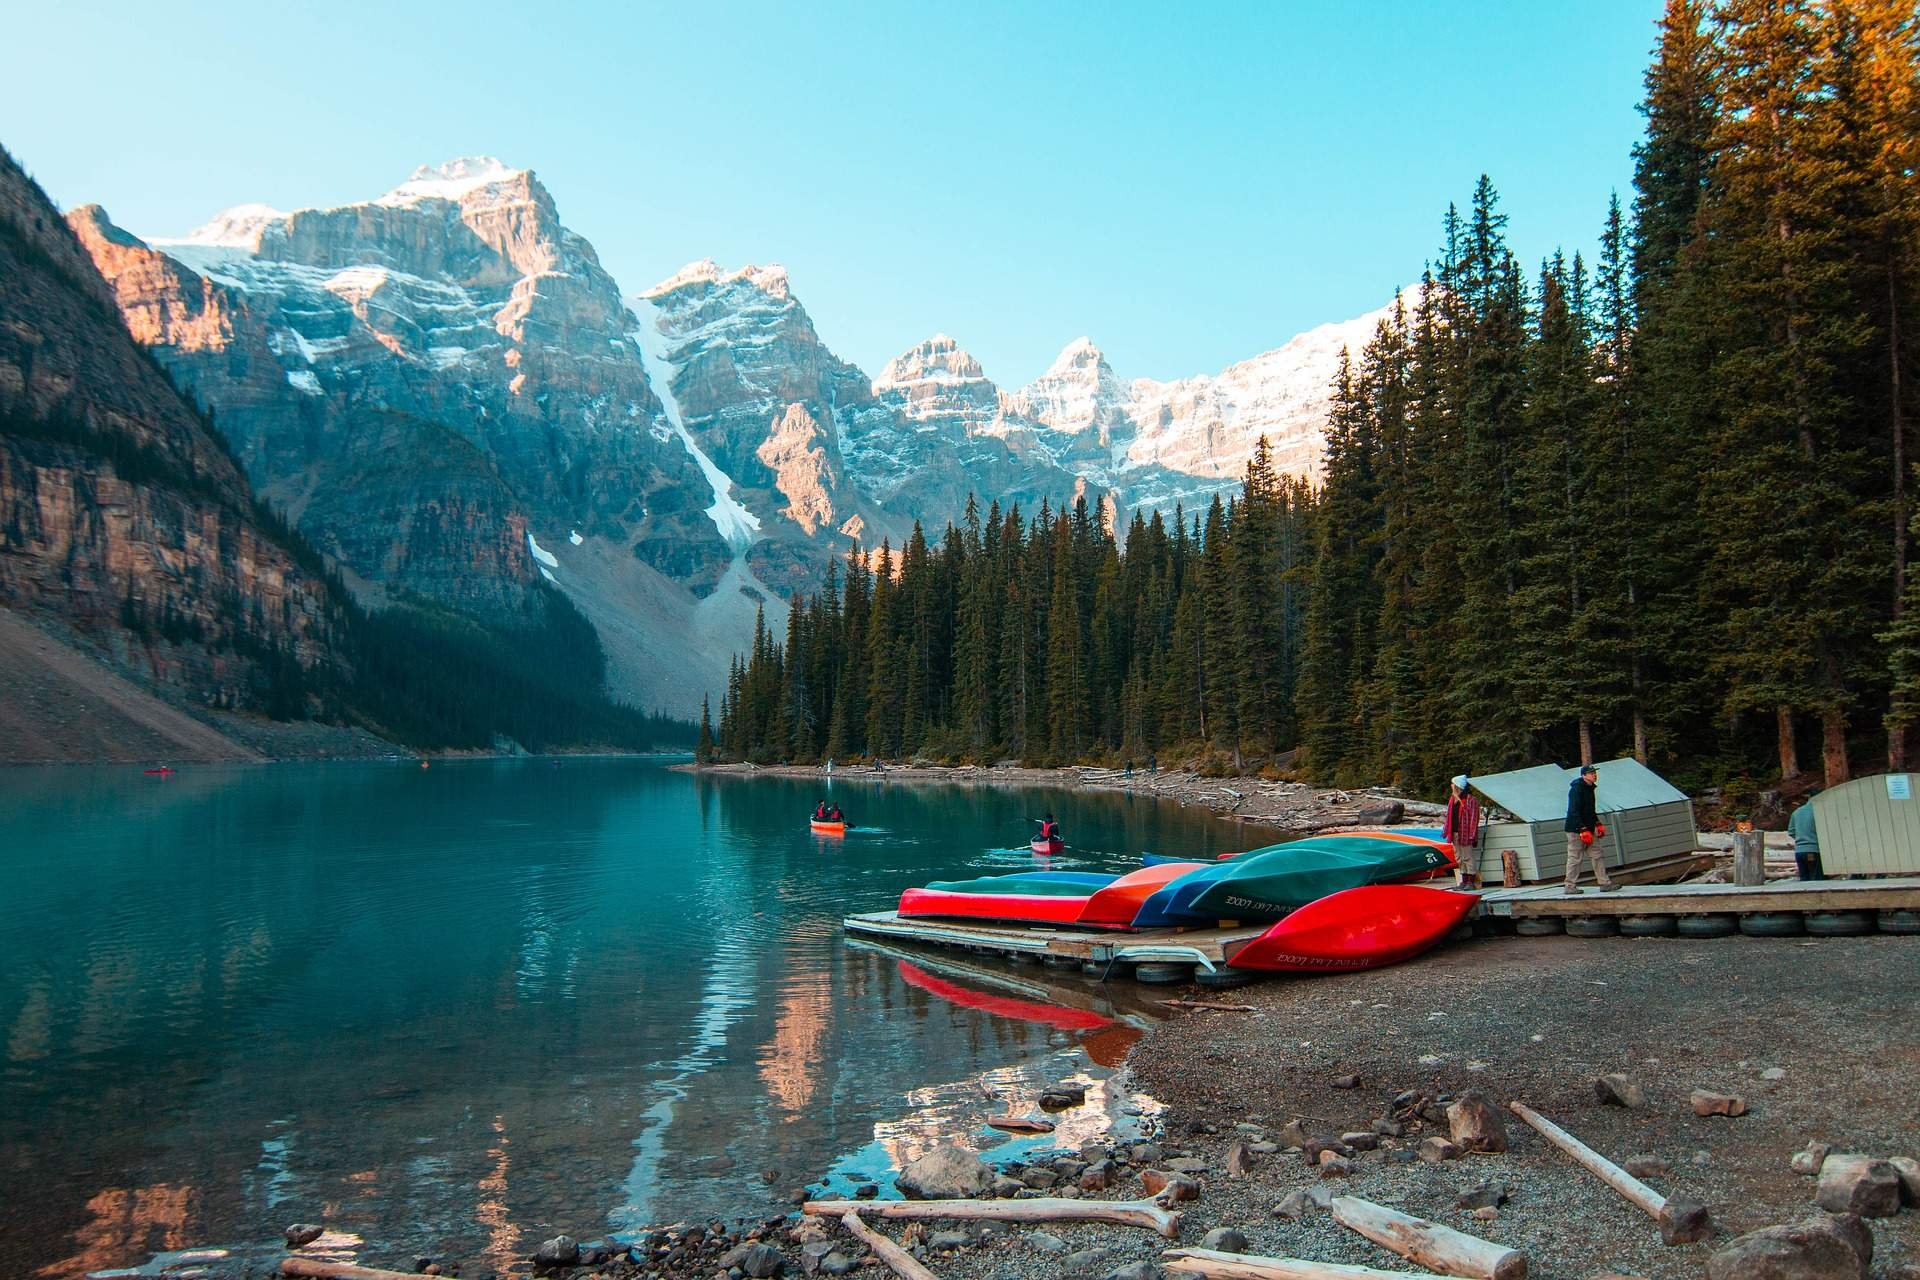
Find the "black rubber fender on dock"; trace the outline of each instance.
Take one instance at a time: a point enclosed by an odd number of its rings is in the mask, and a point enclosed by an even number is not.
[[[1195,973],[1195,982],[1200,988],[1216,990],[1229,989],[1247,985],[1256,980],[1258,975],[1250,971],[1223,968],[1211,971],[1201,970]]]
[[[1565,929],[1568,936],[1580,938],[1595,938],[1616,936],[1620,931],[1620,926],[1617,918],[1611,915],[1572,916],[1566,920]]]
[[[1778,937],[1801,936],[1806,930],[1805,921],[1799,912],[1750,912],[1741,914],[1738,927],[1741,933],[1755,937]]]
[[[1626,915],[1619,918],[1621,935],[1629,937],[1672,937],[1678,934],[1678,919],[1671,915]]]
[[[1874,932],[1874,916],[1872,912],[1864,910],[1809,912],[1805,914],[1804,923],[1807,934],[1817,936],[1856,936]]]
[[[1714,938],[1729,936],[1739,931],[1739,918],[1732,913],[1704,913],[1700,914],[1685,914],[1678,917],[1676,927],[1678,936],[1697,939]]]
[[[1134,976],[1140,982],[1152,984],[1168,984],[1186,981],[1193,973],[1195,966],[1188,964],[1176,963],[1142,962],[1137,965]]]
[[[1920,935],[1920,910],[1910,909],[1882,909],[1877,914],[1877,927],[1881,933],[1899,935]]]
[[[1562,933],[1566,930],[1563,922],[1559,917],[1545,916],[1517,917],[1514,922],[1515,933],[1521,936],[1548,936]]]

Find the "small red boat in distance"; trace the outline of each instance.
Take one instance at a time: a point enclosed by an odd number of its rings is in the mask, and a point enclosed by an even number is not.
[[[845,836],[847,829],[847,824],[844,820],[838,821],[810,820],[810,830],[816,834]]]
[[[1056,855],[1062,853],[1065,847],[1064,842],[1057,838],[1035,838],[1030,843],[1030,847],[1033,853],[1041,855]]]
[[[1478,902],[1478,895],[1404,884],[1366,885],[1337,892],[1296,909],[1228,959],[1230,967],[1250,970],[1305,973],[1349,972],[1382,967],[1410,959],[1437,944],[1464,920]]]
[[[175,770],[168,766],[161,766],[156,768],[149,768],[144,770],[144,774],[148,776],[170,777],[174,775]]]

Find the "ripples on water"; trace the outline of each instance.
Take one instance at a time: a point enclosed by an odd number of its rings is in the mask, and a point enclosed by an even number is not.
[[[309,1219],[366,1239],[369,1257],[422,1253],[510,1261],[560,1229],[584,1238],[678,1218],[777,1212],[791,1187],[818,1180],[835,1191],[889,1178],[899,1162],[953,1136],[996,1158],[1097,1137],[1139,1105],[1104,1084],[1145,1019],[1090,982],[847,944],[837,925],[845,912],[885,908],[911,883],[1033,866],[1025,820],[1044,807],[1059,813],[1073,846],[1048,866],[1125,868],[1146,848],[1210,855],[1248,842],[1241,831],[1138,798],[837,780],[832,791],[860,826],[841,839],[813,837],[804,821],[818,787],[792,779],[695,778],[644,761],[564,761],[186,768],[164,781],[124,768],[0,772],[0,1264],[5,1274],[58,1276],[148,1263],[155,1252],[215,1244],[269,1256],[285,1223]],[[1060,1078],[1090,1082],[1089,1102],[1047,1139],[1008,1139],[979,1125]]]

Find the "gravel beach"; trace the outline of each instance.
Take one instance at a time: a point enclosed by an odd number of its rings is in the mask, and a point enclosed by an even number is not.
[[[1216,1227],[1242,1232],[1247,1251],[1403,1271],[1408,1265],[1312,1208],[1296,1222],[1274,1213],[1289,1194],[1324,1187],[1416,1214],[1525,1252],[1533,1278],[1635,1276],[1654,1280],[1705,1275],[1708,1256],[1734,1235],[1812,1214],[1815,1179],[1791,1171],[1790,1158],[1813,1140],[1880,1157],[1920,1154],[1911,1083],[1920,1076],[1920,942],[1888,936],[1847,939],[1596,940],[1496,937],[1451,946],[1405,966],[1352,975],[1269,981],[1226,992],[1184,993],[1195,1000],[1252,1007],[1251,1012],[1184,1011],[1150,1031],[1129,1060],[1135,1087],[1166,1105],[1164,1128],[1150,1148],[1117,1150],[1117,1181],[1099,1199],[1140,1199],[1145,1169],[1186,1169],[1201,1188],[1186,1210],[1181,1245],[1196,1246]],[[1038,1224],[983,1232],[958,1223],[875,1222],[893,1238],[910,1244],[942,1280],[1052,1280],[1057,1277],[1148,1276],[1168,1242],[1145,1230],[1105,1225]],[[1408,1093],[1438,1103],[1477,1090],[1499,1108],[1523,1100],[1617,1163],[1660,1161],[1644,1180],[1665,1195],[1699,1200],[1711,1211],[1717,1235],[1704,1243],[1664,1246],[1654,1222],[1506,1112],[1507,1150],[1429,1163],[1414,1155],[1423,1139],[1449,1131],[1437,1110],[1409,1115]],[[1324,1181],[1299,1151],[1286,1151],[1293,1122],[1312,1140],[1365,1129],[1388,1119],[1377,1149],[1354,1152],[1348,1177]],[[1872,1220],[1877,1280],[1907,1280],[1920,1260],[1920,1211]],[[768,1231],[792,1272],[860,1259],[864,1275],[879,1265],[838,1232],[815,1226],[812,1256],[786,1227]],[[1600,1103],[1594,1079],[1623,1072],[1645,1092],[1636,1109]],[[1695,1116],[1689,1097],[1696,1088],[1741,1097],[1747,1108],[1739,1117]],[[1478,1218],[1457,1199],[1489,1183],[1505,1183],[1506,1201]],[[724,1275],[709,1252],[703,1264],[669,1274]],[[1239,1175],[1227,1172],[1236,1143],[1252,1167]],[[1058,1153],[1083,1161],[1107,1152]]]

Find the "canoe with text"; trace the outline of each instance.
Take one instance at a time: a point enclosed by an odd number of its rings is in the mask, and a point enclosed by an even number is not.
[[[1293,911],[1229,958],[1230,967],[1249,970],[1306,973],[1343,972],[1376,968],[1405,961],[1436,945],[1463,921],[1477,904],[1479,895],[1412,885],[1367,885],[1334,893]]]
[[[1295,841],[1248,852],[1228,861],[1209,864],[1174,881],[1145,901],[1134,922],[1135,928],[1208,926],[1223,920],[1275,922],[1300,907],[1334,893],[1366,885],[1412,882],[1442,874],[1455,866],[1451,848],[1442,842],[1387,836],[1382,833],[1345,833]]]
[[[1094,894],[1114,882],[1114,875],[1063,871],[1035,871],[957,881],[934,881],[923,887],[906,889],[901,896],[897,913],[902,917],[945,917],[994,920],[1015,923],[1070,924],[1076,922]]]

